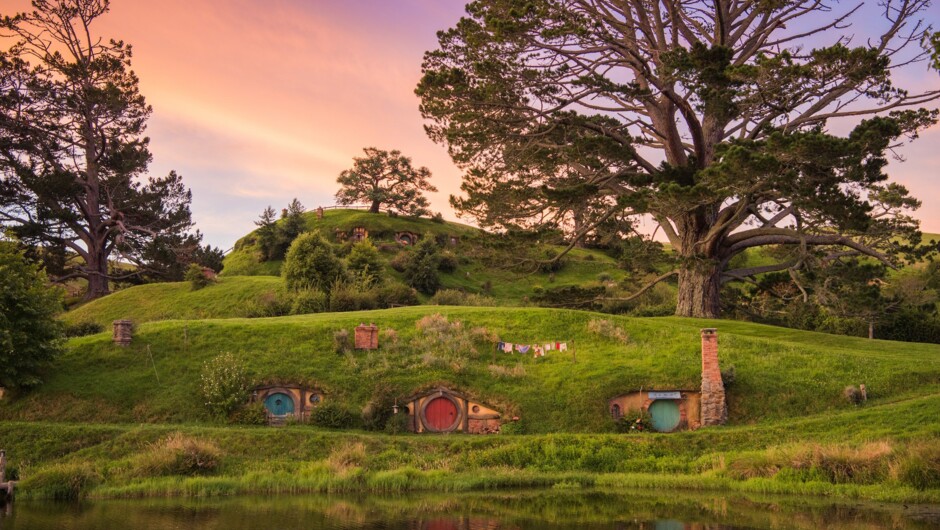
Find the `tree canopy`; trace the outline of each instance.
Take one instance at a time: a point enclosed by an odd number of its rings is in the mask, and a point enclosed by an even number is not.
[[[0,221],[47,261],[47,269],[58,280],[82,278],[88,281],[87,299],[108,293],[110,281],[138,278],[150,274],[170,274],[181,277],[185,266],[179,262],[198,254],[201,234],[191,232],[190,193],[175,171],[162,178],[143,179],[151,158],[144,132],[151,109],[138,89],[139,80],[131,69],[132,48],[122,41],[101,39],[94,31],[93,24],[110,9],[108,0],[33,0],[33,12],[0,17],[0,35],[5,41],[0,57]],[[115,260],[131,263],[134,267],[112,267]]]
[[[613,217],[648,216],[655,220],[680,258],[677,269],[660,277],[679,276],[678,315],[710,317],[718,315],[722,282],[749,279],[760,273],[800,269],[816,262],[863,254],[891,264],[905,240],[918,243],[917,223],[909,214],[919,204],[903,186],[889,181],[884,169],[894,145],[936,121],[937,111],[928,107],[940,96],[940,89],[914,93],[893,84],[896,68],[926,58],[920,43],[927,27],[917,19],[928,6],[927,0],[886,0],[881,33],[853,40],[844,33],[861,6],[832,8],[821,0],[756,1],[752,0],[693,0],[683,3],[598,0],[478,0],[467,5],[467,15],[453,28],[439,33],[439,49],[426,52],[417,92],[431,139],[447,145],[452,158],[465,170],[462,197],[451,197],[455,208],[487,225],[577,225],[576,240]],[[731,259],[750,248],[784,244],[792,251],[776,265],[731,269]]]
[[[343,171],[336,181],[342,186],[335,196],[338,204],[345,205],[366,202],[370,204],[370,212],[377,213],[383,205],[404,214],[418,216],[428,214],[428,200],[422,195],[423,191],[438,192],[428,180],[431,176],[430,170],[425,167],[414,168],[410,158],[402,155],[399,150],[385,151],[373,147],[363,148],[366,157],[354,157],[353,168]]]

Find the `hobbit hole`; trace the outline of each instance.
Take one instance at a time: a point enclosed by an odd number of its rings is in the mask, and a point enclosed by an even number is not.
[[[407,398],[404,409],[409,416],[408,426],[411,431],[419,433],[445,433],[460,432],[474,434],[498,433],[500,428],[500,413],[484,404],[473,401],[463,394],[441,387]]]
[[[725,393],[718,362],[717,330],[713,328],[701,329],[701,358],[702,366],[700,390],[636,391],[615,397],[608,402],[608,411],[614,420],[621,418],[626,410],[640,410],[649,414],[653,428],[660,432],[672,432],[677,430],[696,429],[703,426],[720,425],[727,421],[727,409]]]
[[[312,411],[323,402],[323,392],[316,388],[310,388],[298,385],[283,385],[281,386],[263,386],[255,388],[252,394],[253,401],[262,403],[265,409],[270,423],[279,423],[289,418],[299,421],[307,421]]]

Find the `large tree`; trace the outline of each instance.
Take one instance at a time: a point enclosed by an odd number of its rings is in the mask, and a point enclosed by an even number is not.
[[[414,168],[410,158],[402,155],[399,150],[385,151],[373,147],[363,148],[366,157],[354,157],[353,168],[343,171],[336,181],[343,186],[336,194],[337,203],[346,205],[364,201],[370,203],[370,212],[378,213],[382,204],[408,215],[423,215],[428,213],[428,200],[423,196],[422,191],[438,192],[436,188],[427,181],[431,176],[430,170],[425,167]]]
[[[919,205],[900,184],[889,183],[883,171],[891,148],[905,135],[910,136],[935,121],[936,111],[919,108],[940,97],[940,91],[911,92],[893,85],[892,75],[898,67],[925,57],[919,42],[926,28],[916,19],[928,6],[927,0],[886,0],[882,33],[869,37],[848,38],[846,28],[860,7],[833,9],[821,0],[700,0],[651,2],[644,0],[480,0],[467,5],[467,14],[454,28],[439,33],[440,48],[425,54],[422,79],[417,89],[430,138],[447,145],[454,160],[466,170],[462,197],[453,200],[459,210],[496,224],[517,212],[566,211],[565,205],[583,203],[597,211],[575,237],[615,215],[647,215],[656,221],[679,257],[677,315],[712,317],[718,315],[720,284],[765,272],[803,267],[807,254],[865,254],[889,263],[899,245],[894,237],[904,230],[916,239],[916,223],[907,213]],[[741,252],[764,245],[789,245],[795,249],[788,259],[773,265],[735,270],[728,264]],[[846,135],[837,134],[836,125],[852,129]]]
[[[191,234],[190,193],[177,173],[142,181],[151,157],[144,131],[151,110],[138,90],[138,78],[131,69],[131,46],[121,41],[105,40],[95,34],[92,27],[97,18],[109,11],[109,0],[33,0],[33,12],[0,17],[4,51],[0,53],[0,222],[45,257],[59,256],[59,267],[48,267],[59,279],[86,278],[88,300],[109,293],[109,281],[130,279],[167,270],[166,258],[172,259],[182,251],[192,254],[199,243],[199,234]],[[130,262],[133,266],[114,266],[117,261]]]

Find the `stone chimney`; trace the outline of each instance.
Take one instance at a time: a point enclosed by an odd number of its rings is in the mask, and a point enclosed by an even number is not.
[[[131,344],[133,332],[133,324],[131,320],[115,320],[113,323],[113,341],[120,346],[128,346]]]
[[[701,388],[701,426],[723,425],[727,419],[727,408],[725,396],[725,392],[718,361],[718,353],[717,330],[713,328],[706,328],[701,330],[702,379]]]
[[[355,349],[377,349],[378,345],[378,327],[371,322],[369,325],[361,324],[355,328]]]

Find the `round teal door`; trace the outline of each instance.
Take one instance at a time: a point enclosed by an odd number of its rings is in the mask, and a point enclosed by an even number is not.
[[[680,413],[678,403],[672,400],[656,400],[649,406],[648,411],[651,417],[651,422],[654,429],[659,432],[670,432],[676,429],[680,421]]]
[[[274,416],[282,416],[294,413],[294,405],[293,400],[289,395],[282,393],[273,393],[266,398],[264,403],[267,410]]]

